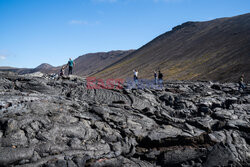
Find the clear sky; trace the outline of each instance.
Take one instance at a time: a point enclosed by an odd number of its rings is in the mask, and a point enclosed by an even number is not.
[[[170,30],[175,26],[187,21],[204,21],[222,17],[228,17],[248,13],[250,12],[250,0],[0,0],[0,66],[27,67],[32,68],[44,63],[48,63],[55,66],[63,64],[67,62],[69,57],[74,59],[83,54],[103,51],[118,50],[137,49],[159,35]]]

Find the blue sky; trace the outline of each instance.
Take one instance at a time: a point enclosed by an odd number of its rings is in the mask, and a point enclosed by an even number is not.
[[[32,68],[44,63],[48,63],[55,66],[65,64],[70,56],[73,59],[83,54],[103,51],[118,50],[137,49],[159,35],[170,30],[175,26],[187,21],[204,21],[222,17],[228,17],[248,13],[250,12],[250,0],[0,0],[0,66],[27,67]]]

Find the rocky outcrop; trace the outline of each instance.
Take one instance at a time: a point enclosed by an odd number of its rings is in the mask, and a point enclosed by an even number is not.
[[[10,73],[0,73],[0,166],[11,166],[74,167],[91,166],[95,167],[108,166],[143,166],[147,167],[156,166],[198,166],[202,167],[219,166],[250,166],[250,96],[248,90],[240,93],[237,90],[237,84],[231,83],[225,84],[206,82],[167,82],[163,89],[128,89],[124,88],[119,90],[98,89],[86,89],[86,80],[74,76],[64,80],[60,79],[56,80],[47,78],[30,76],[21,76]]]

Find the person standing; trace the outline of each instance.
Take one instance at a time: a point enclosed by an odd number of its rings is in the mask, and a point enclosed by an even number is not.
[[[75,66],[75,62],[70,58],[69,57],[68,66],[69,66],[68,75],[72,75],[73,73],[73,67]]]
[[[244,75],[243,73],[239,79],[239,88],[238,88],[240,92],[240,90],[241,88],[244,92],[245,87],[244,82]]]
[[[154,73],[155,85],[157,84],[157,72],[155,70]]]
[[[133,70],[134,74],[134,81],[136,84],[137,86],[138,80],[138,72],[135,68],[135,70]]]
[[[159,69],[158,76],[158,78],[159,84],[163,85],[163,75]]]

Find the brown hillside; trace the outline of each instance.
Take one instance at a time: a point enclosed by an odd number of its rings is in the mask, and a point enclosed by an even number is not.
[[[225,81],[237,81],[240,74],[244,72],[246,80],[250,80],[250,14],[243,15],[229,18],[223,18],[205,22],[187,22],[172,29],[172,31],[164,33],[128,56],[122,59],[117,63],[94,75],[93,76],[105,78],[112,77],[126,78],[132,76],[132,69],[139,69],[139,78],[153,78],[153,70],[161,69],[164,75],[164,79],[175,80],[202,80]]]
[[[116,62],[125,57],[129,54],[133,52],[133,50],[128,50],[130,51],[114,51],[106,52],[92,53],[81,56],[74,60],[76,64],[76,65],[74,69],[74,73],[81,76],[86,76],[100,71]]]

